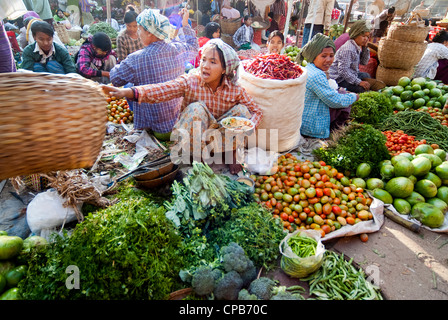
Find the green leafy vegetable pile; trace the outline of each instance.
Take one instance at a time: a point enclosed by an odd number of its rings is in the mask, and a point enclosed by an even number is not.
[[[117,38],[118,34],[117,32],[111,25],[106,22],[99,22],[95,24],[94,24],[89,27],[88,32],[91,35],[93,35],[98,32],[103,32],[107,34],[111,39],[113,39]]]
[[[120,196],[121,201],[114,205],[87,216],[83,222],[77,224],[70,236],[57,236],[47,250],[30,257],[27,278],[20,283],[20,291],[24,299],[44,300],[48,299],[99,300],[134,300],[165,299],[169,293],[178,289],[181,284],[178,274],[183,266],[183,257],[179,253],[182,243],[181,237],[170,221],[166,219],[164,207],[159,205],[144,192],[133,189],[126,191],[126,196]],[[79,271],[79,289],[67,289],[66,281],[70,275],[66,271],[67,266],[75,266]]]
[[[378,173],[378,164],[383,160],[390,159],[390,155],[386,146],[386,137],[382,132],[367,124],[361,124],[353,123],[331,135],[328,147],[324,147],[313,150],[313,154],[319,159],[341,171],[347,170],[354,173],[359,164],[364,163],[370,164],[373,174]]]
[[[393,107],[389,97],[386,96],[386,94],[374,91],[370,91],[368,92],[360,93],[358,101],[353,104],[351,108],[351,117],[356,121],[361,123],[372,124],[376,124],[382,122],[385,118],[393,113]]]
[[[172,186],[173,196],[171,200],[164,203],[168,211],[166,213],[167,218],[173,222],[176,227],[180,228],[183,234],[189,235],[194,234],[197,227],[205,231],[209,230],[215,224],[221,223],[227,220],[232,208],[239,208],[249,203],[253,200],[252,189],[247,185],[231,179],[225,175],[215,174],[211,168],[206,164],[193,162],[192,168],[184,179],[182,184],[174,181]]]

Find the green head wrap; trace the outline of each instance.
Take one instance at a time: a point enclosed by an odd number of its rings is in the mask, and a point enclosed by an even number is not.
[[[318,55],[322,52],[324,48],[329,47],[333,48],[334,51],[336,51],[335,45],[333,41],[327,36],[321,33],[317,33],[300,51],[296,59],[298,63],[302,63],[303,59],[310,63],[312,63]]]
[[[349,33],[350,39],[354,39],[360,35],[364,34],[364,33],[372,31],[371,30],[370,23],[369,23],[365,20],[357,20],[350,28]]]

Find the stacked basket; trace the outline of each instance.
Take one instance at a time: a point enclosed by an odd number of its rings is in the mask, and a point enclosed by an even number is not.
[[[219,23],[221,27],[221,39],[226,43],[234,48],[235,48],[235,45],[233,41],[233,37],[234,33],[242,26],[241,18],[236,18],[234,19],[221,19],[220,18]]]
[[[406,23],[402,24],[394,24],[388,29],[387,37],[379,40],[378,51],[379,64],[376,75],[377,80],[381,80],[389,86],[396,85],[401,77],[411,77],[414,72],[414,68],[421,59],[427,46],[426,38],[430,28],[425,26],[423,21],[415,14],[410,17]],[[411,20],[416,19],[416,21]]]

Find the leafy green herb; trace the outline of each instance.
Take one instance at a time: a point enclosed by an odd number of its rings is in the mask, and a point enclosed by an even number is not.
[[[121,202],[98,212],[89,214],[82,223],[77,224],[70,236],[55,236],[54,241],[45,253],[40,253],[29,257],[28,276],[19,284],[20,292],[24,299],[38,299],[110,300],[114,299],[131,300],[165,299],[169,293],[176,290],[181,286],[178,274],[183,266],[183,257],[179,252],[183,242],[177,230],[165,216],[165,208],[156,204],[147,194],[128,188],[126,196],[120,195]],[[65,282],[70,275],[65,272],[68,266],[76,266],[79,270],[79,279],[80,289],[68,289]]]
[[[338,170],[355,172],[358,165],[362,163],[367,163],[371,165],[372,169],[372,175],[378,174],[378,164],[383,160],[390,159],[390,155],[386,146],[386,137],[382,132],[367,124],[361,124],[353,123],[349,126],[336,133],[333,133],[327,147],[324,147],[313,150],[313,154],[320,160],[322,160],[327,164],[337,168]]]
[[[360,92],[358,101],[353,104],[351,108],[351,117],[356,121],[362,123],[372,124],[376,124],[382,122],[385,118],[393,113],[393,107],[391,102],[389,98],[383,93],[372,91],[361,93]]]

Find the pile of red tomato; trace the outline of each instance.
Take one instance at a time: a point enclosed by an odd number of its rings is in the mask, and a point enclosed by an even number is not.
[[[426,139],[419,140],[415,140],[415,136],[408,135],[401,130],[394,131],[384,131],[382,132],[387,138],[386,146],[388,149],[391,156],[394,156],[404,152],[410,153],[410,154],[414,155],[415,149],[418,145],[426,144]]]
[[[321,161],[300,161],[290,154],[280,155],[277,161],[277,172],[270,176],[253,176],[255,183],[255,196],[258,202],[271,209],[274,217],[281,219],[285,230],[292,232],[297,229],[312,229],[320,231],[323,236],[346,225],[352,225],[359,222],[373,219],[372,213],[368,210],[372,200],[363,188],[356,187],[347,176]]]

